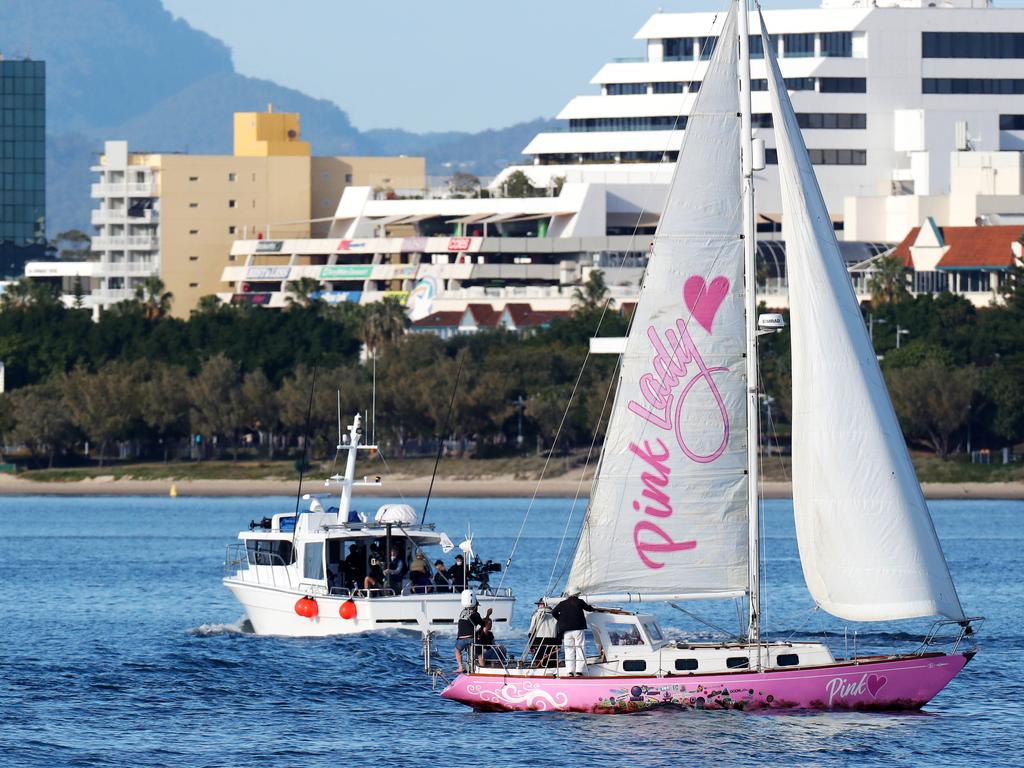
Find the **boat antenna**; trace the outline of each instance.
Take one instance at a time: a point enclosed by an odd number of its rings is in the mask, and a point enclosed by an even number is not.
[[[298,527],[299,506],[302,492],[302,485],[307,458],[308,450],[311,415],[318,367],[314,366],[307,410],[303,442],[303,448],[302,455],[299,467],[299,480],[295,503],[295,527],[293,530],[293,540]]]
[[[375,422],[376,400],[376,356],[374,353],[372,360],[372,385],[371,408],[371,414],[372,418],[371,423],[371,442],[373,445],[377,445],[375,437]]]
[[[342,421],[340,405],[340,388],[337,391],[337,418],[338,440],[337,448],[340,450],[342,443],[343,432],[342,431]]]
[[[450,420],[457,391],[465,359],[465,354],[458,355],[459,363],[454,384],[452,390],[448,409],[443,428],[438,437],[438,447],[435,457],[435,461],[420,523],[421,525],[425,523],[427,511],[433,488],[444,444],[444,437],[448,432]]]

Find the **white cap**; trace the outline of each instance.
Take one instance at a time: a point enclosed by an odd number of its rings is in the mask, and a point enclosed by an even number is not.
[[[471,589],[466,589],[461,594],[461,603],[462,607],[467,608],[475,606],[477,603],[477,597]]]

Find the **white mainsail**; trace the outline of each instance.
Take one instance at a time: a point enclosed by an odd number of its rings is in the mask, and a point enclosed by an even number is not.
[[[654,243],[621,363],[621,375],[592,497],[567,586],[591,596],[711,598],[745,595],[748,580],[744,299],[739,106],[736,44],[717,45],[686,127],[685,137]],[[722,28],[719,41],[736,41],[735,3]]]
[[[959,621],[964,616],[919,485],[824,204],[779,68],[761,19],[782,194],[790,304],[793,394],[793,491],[797,536],[805,580],[815,601],[827,612],[847,620],[888,620],[940,614]]]

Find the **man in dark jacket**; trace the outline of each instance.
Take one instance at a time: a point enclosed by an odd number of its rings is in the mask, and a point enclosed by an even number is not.
[[[562,636],[567,676],[572,677],[582,677],[585,666],[584,633],[587,628],[586,612],[604,612],[604,609],[594,608],[580,598],[578,592],[570,592],[568,597],[559,603],[552,611],[552,615],[556,620],[557,633]]]
[[[464,558],[462,554],[456,555],[454,564],[448,569],[447,573],[448,579],[452,586],[453,591],[460,592],[466,589],[466,570],[464,562]]]

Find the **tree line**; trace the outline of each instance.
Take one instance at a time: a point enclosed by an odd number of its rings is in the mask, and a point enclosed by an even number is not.
[[[601,320],[601,335],[623,335],[629,322],[615,309],[602,313],[607,291],[597,272],[577,293],[575,313],[527,336],[495,330],[443,340],[431,335],[408,333],[403,307],[395,303],[328,306],[297,285],[289,307],[281,312],[205,299],[187,320],[167,316],[159,285],[105,312],[96,323],[85,310],[65,307],[43,287],[19,288],[0,299],[0,358],[6,366],[7,393],[0,398],[0,432],[6,445],[25,445],[40,464],[81,461],[88,442],[90,459],[108,461],[115,445],[129,443],[140,456],[156,459],[178,456],[188,444],[192,457],[297,456],[308,432],[313,457],[332,455],[337,438],[337,409],[340,402],[343,421],[376,405],[376,440],[391,457],[440,438],[474,443],[476,455],[589,446],[606,419],[616,362],[613,356],[587,357],[588,341]],[[979,309],[951,294],[909,296],[897,271],[863,310],[907,441],[944,458],[967,448],[1011,446],[1024,440],[1024,303],[1015,290],[1017,272],[1010,276],[1005,305]],[[789,335],[787,330],[759,341],[765,404],[765,430],[785,442],[792,405]],[[313,393],[308,431],[305,417]]]

